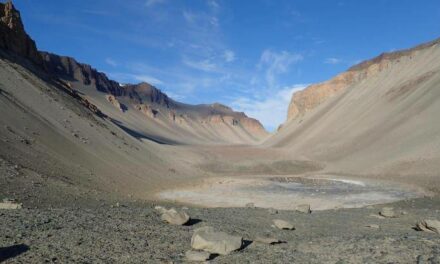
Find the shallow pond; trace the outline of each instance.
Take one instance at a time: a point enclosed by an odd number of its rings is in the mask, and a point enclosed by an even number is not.
[[[218,179],[196,186],[189,188],[163,191],[158,195],[161,199],[207,207],[244,207],[248,204],[252,204],[258,207],[291,210],[302,204],[310,204],[313,210],[320,210],[338,208],[353,208],[382,203],[387,203],[405,199],[420,197],[421,193],[411,189],[389,184],[334,178],[313,178],[291,177],[267,177],[263,178],[230,178]]]

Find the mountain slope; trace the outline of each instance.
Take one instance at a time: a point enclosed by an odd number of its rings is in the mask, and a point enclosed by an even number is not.
[[[167,144],[174,144],[241,143],[257,143],[269,135],[257,120],[248,117],[243,113],[235,112],[230,108],[220,104],[200,105],[193,105],[185,104],[175,101],[155,87],[147,83],[122,85],[107,78],[105,74],[93,69],[90,65],[79,63],[74,59],[45,52],[41,52],[46,69],[60,78],[69,87],[81,93],[83,97],[94,104],[105,113],[110,116],[127,129],[134,130],[148,138]]]
[[[310,86],[303,91],[294,94],[289,109],[288,120],[281,130],[267,141],[265,145],[288,149],[292,156],[303,156],[326,163],[329,171],[359,174],[381,175],[385,177],[400,177],[415,180],[421,179],[438,181],[438,171],[440,171],[440,123],[437,116],[440,111],[440,39],[411,49],[385,54],[360,64],[324,83]]]
[[[35,43],[27,34],[21,21],[20,14],[9,1],[7,4],[0,4],[0,48],[16,55],[26,58],[43,69],[49,74],[54,76],[71,90],[80,94],[82,98],[95,105],[103,112],[113,118],[115,122],[128,130],[134,130],[145,137],[162,143],[173,144],[201,144],[224,143],[254,144],[266,138],[268,134],[258,120],[247,117],[244,113],[236,112],[230,108],[219,104],[201,105],[188,105],[173,100],[154,86],[144,83],[122,86],[118,83],[107,78],[105,74],[97,71],[89,65],[77,62],[75,59],[46,52],[38,52]]]

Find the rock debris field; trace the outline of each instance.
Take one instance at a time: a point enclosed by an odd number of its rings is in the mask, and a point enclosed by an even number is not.
[[[0,209],[0,259],[6,263],[185,263],[202,261],[206,260],[211,263],[440,263],[440,236],[436,227],[439,216],[439,198],[422,198],[397,202],[392,204],[371,206],[366,208],[313,211],[308,213],[257,208],[211,208],[207,209],[181,207],[174,204],[165,204],[160,207],[148,204],[132,203],[115,205],[105,204],[91,208],[28,209],[25,204],[22,209]],[[277,228],[274,220],[285,220],[286,229]],[[171,224],[166,220],[174,216],[183,220],[177,224]],[[171,207],[176,208],[167,217],[163,217]],[[225,243],[222,247],[218,243]]]

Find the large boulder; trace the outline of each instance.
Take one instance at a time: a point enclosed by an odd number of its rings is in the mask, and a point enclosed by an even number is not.
[[[276,220],[273,220],[274,225],[278,228],[284,230],[293,230],[295,229],[294,225],[287,221],[278,219],[274,219]]]
[[[416,230],[422,231],[431,232],[435,233],[440,234],[440,221],[436,220],[425,220],[418,222],[416,225]]]
[[[193,249],[202,250],[215,254],[226,255],[232,252],[241,248],[243,242],[243,238],[239,236],[234,236],[221,232],[215,231],[214,227],[205,226],[195,230],[191,240],[191,245]]]
[[[181,211],[177,211],[177,210],[173,208],[171,209],[166,211],[162,214],[161,219],[171,224],[176,225],[183,225],[187,223],[190,219],[189,215],[185,212]]]

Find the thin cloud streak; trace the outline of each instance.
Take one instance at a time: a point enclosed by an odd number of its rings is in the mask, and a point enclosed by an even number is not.
[[[301,54],[293,53],[285,51],[278,52],[267,49],[262,52],[262,53],[259,64],[256,67],[260,69],[264,69],[265,73],[265,77],[267,84],[270,88],[276,88],[277,84],[276,80],[278,75],[288,72],[290,66],[295,63],[300,61],[304,58]]]
[[[148,0],[145,2],[145,6],[148,7],[152,7],[156,5],[165,3],[165,0]]]
[[[332,58],[328,58],[323,62],[326,64],[330,64],[335,65],[343,62],[342,59],[331,57]]]

